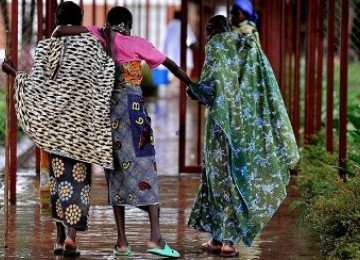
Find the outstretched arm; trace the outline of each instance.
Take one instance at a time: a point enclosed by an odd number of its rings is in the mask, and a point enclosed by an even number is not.
[[[57,26],[52,34],[52,37],[57,37],[76,35],[80,35],[78,34],[89,32],[87,28],[83,26],[71,25],[73,26],[58,25],[60,26]]]
[[[175,62],[168,58],[166,58],[164,62],[162,64],[167,68],[178,78],[182,81],[186,83],[188,85],[194,82],[191,81],[191,80],[183,70],[177,65],[176,64]]]

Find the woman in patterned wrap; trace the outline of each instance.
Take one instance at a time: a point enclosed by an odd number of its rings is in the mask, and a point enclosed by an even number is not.
[[[90,163],[98,163],[104,165],[112,164],[111,143],[110,114],[106,115],[109,106],[111,93],[114,81],[109,80],[114,74],[114,64],[94,37],[90,34],[80,36],[64,37],[60,39],[51,38],[40,41],[36,49],[35,64],[29,74],[17,72],[10,60],[5,60],[2,66],[4,71],[16,77],[17,93],[17,111],[19,120],[24,130],[35,144],[49,152],[52,168],[50,172],[52,217],[56,221],[57,237],[54,246],[54,253],[69,256],[79,256],[81,252],[75,248],[76,231],[83,231],[88,229],[88,219],[90,203],[91,169]],[[56,10],[56,25],[81,24],[83,16],[83,10],[73,2],[67,1],[60,4]],[[79,123],[73,115],[78,113],[82,115]],[[84,138],[77,133],[85,131],[88,137]],[[105,156],[105,148],[109,151],[110,159]],[[79,53],[91,49],[84,55],[76,55]],[[34,127],[36,119],[41,123]],[[54,102],[43,102],[49,98]],[[58,102],[68,102],[61,106]],[[94,105],[100,99],[99,106]],[[101,149],[95,145],[101,143]],[[109,148],[104,145],[107,141]],[[90,138],[95,137],[96,142]],[[107,118],[110,123],[105,123]],[[64,92],[68,97],[64,98]],[[91,93],[88,97],[85,93]],[[95,96],[98,100],[92,100]],[[81,151],[75,154],[75,150]],[[82,75],[92,75],[86,77]],[[95,129],[100,129],[97,133]],[[100,153],[96,154],[99,149]]]
[[[202,249],[226,257],[233,257],[239,254],[236,246],[241,240],[247,246],[251,246],[254,239],[271,217],[286,196],[286,189],[289,179],[289,171],[297,162],[299,157],[297,146],[289,119],[275,78],[268,60],[253,37],[240,35],[236,32],[231,32],[230,22],[224,16],[218,15],[209,19],[206,29],[207,38],[206,57],[199,83],[189,85],[188,93],[207,106],[204,146],[204,161],[200,187],[192,208],[188,223],[188,227],[211,234],[210,240],[202,245]]]
[[[180,257],[179,253],[164,242],[161,236],[159,225],[159,197],[153,133],[151,126],[150,118],[147,114],[140,85],[142,79],[141,62],[145,61],[152,69],[162,64],[170,70],[174,75],[187,84],[192,83],[184,71],[157,49],[149,42],[143,38],[131,35],[132,23],[132,14],[127,8],[118,6],[111,9],[107,15],[107,28],[99,28],[95,26],[84,27],[80,26],[66,26],[60,27],[54,32],[54,36],[78,34],[89,31],[96,36],[103,46],[111,53],[116,65],[115,85],[112,98],[111,113],[113,132],[113,145],[115,162],[115,170],[106,170],[106,177],[108,182],[109,202],[113,207],[118,230],[118,238],[114,250],[114,256],[128,256],[131,252],[131,248],[128,243],[125,231],[125,205],[134,206],[148,212],[151,226],[151,233],[147,252],[168,257]]]
[[[251,0],[236,0],[233,4],[231,12],[231,21],[233,28],[234,31],[239,33],[242,34],[247,34],[247,35],[251,34],[256,39],[258,44],[260,44],[260,42],[258,32],[256,26],[256,22],[258,18],[258,17],[254,10]]]

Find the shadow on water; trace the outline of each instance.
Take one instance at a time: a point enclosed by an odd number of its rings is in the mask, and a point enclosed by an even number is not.
[[[153,119],[153,127],[155,131],[161,200],[161,229],[164,240],[181,252],[181,259],[222,259],[219,257],[202,253],[199,249],[200,245],[209,239],[208,235],[187,228],[187,223],[194,197],[198,189],[200,174],[178,176],[177,172],[178,152],[178,99],[171,98],[149,103],[149,113]],[[53,242],[56,236],[55,227],[47,210],[41,209],[40,205],[38,180],[34,173],[34,167],[30,165],[27,169],[19,169],[17,183],[17,205],[9,207],[9,234],[7,243],[8,247],[4,248],[4,242],[1,238],[0,259],[68,259],[61,256],[54,256],[52,252]],[[288,196],[272,219],[257,238],[251,248],[247,248],[242,245],[239,246],[240,255],[238,259],[250,260],[255,259],[307,259],[322,259],[317,241],[304,232],[298,232],[295,227],[296,215],[288,209],[289,203],[298,196],[296,187],[292,181],[288,189]],[[111,255],[116,239],[116,227],[113,215],[112,208],[107,205],[107,189],[106,182],[101,169],[94,168],[91,196],[91,206],[88,231],[78,233],[77,244],[83,255],[77,259],[116,259]],[[123,257],[117,259],[162,259],[146,252],[146,243],[149,239],[150,229],[148,218],[146,214],[137,208],[126,208],[126,227],[128,239],[132,249],[131,257]],[[1,209],[0,233],[3,234],[3,209]],[[0,205],[3,205],[3,190],[0,190]],[[192,129],[190,120],[188,129]],[[191,143],[192,139],[186,141]]]

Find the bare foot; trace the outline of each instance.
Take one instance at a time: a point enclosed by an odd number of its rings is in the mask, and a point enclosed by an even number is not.
[[[76,249],[75,241],[68,237],[67,237],[64,242],[65,246],[66,247],[72,249]]]
[[[201,247],[202,250],[213,254],[220,254],[221,252],[222,247],[222,243],[219,241],[218,241],[211,240],[207,242],[202,244]]]
[[[220,256],[225,257],[237,257],[239,254],[239,252],[233,244],[228,243],[224,243],[221,249],[221,253]]]
[[[162,241],[155,242],[151,241],[147,242],[147,247],[150,248],[163,248],[165,246],[165,242],[161,240]]]
[[[128,246],[127,245],[123,245],[119,246],[117,243],[116,248],[117,250],[122,253],[125,252],[129,251],[128,250]]]

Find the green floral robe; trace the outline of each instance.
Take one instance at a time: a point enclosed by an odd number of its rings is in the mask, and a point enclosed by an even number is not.
[[[289,170],[295,166],[299,159],[299,155],[295,138],[279,88],[271,67],[266,57],[255,38],[251,35],[245,36],[235,32],[226,32],[213,37],[206,45],[206,58],[199,83],[190,86],[191,90],[207,107],[204,148],[204,164],[201,184],[190,215],[188,226],[192,228],[210,233],[212,238],[220,241],[229,240],[237,243],[242,240],[247,246],[251,245],[255,237],[270,219],[286,196],[286,187],[289,181]]]

